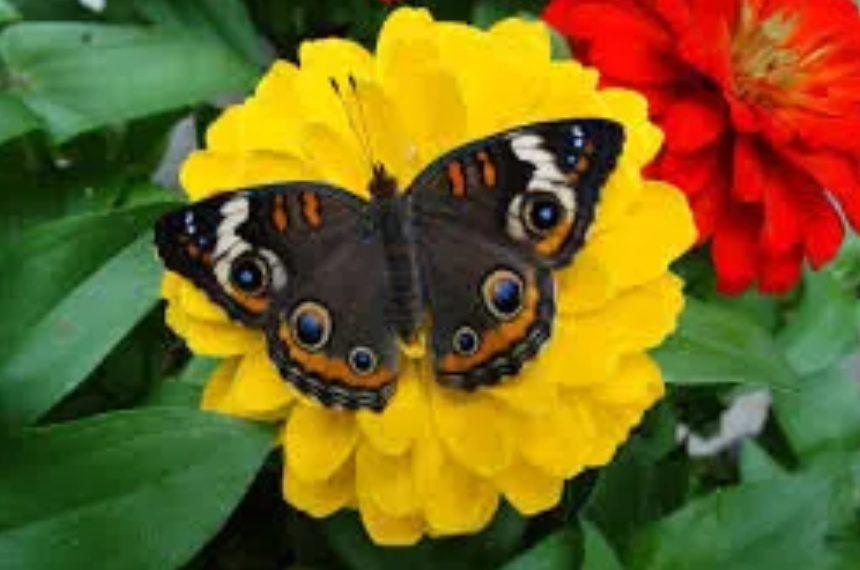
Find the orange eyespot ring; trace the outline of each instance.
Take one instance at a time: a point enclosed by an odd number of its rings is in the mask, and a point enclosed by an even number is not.
[[[298,345],[306,350],[313,352],[317,351],[326,345],[330,337],[332,326],[330,314],[324,306],[312,301],[306,301],[297,306],[293,311],[290,318],[290,328],[293,338]]]

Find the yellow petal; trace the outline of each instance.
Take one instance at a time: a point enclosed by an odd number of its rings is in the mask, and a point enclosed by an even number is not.
[[[506,379],[497,385],[485,391],[487,395],[500,401],[513,410],[527,415],[540,415],[546,413],[552,406],[556,398],[556,384],[541,365],[543,354],[537,360],[525,366],[516,377]]]
[[[306,481],[321,481],[329,478],[343,465],[352,454],[356,443],[358,434],[354,414],[350,412],[331,410],[312,403],[296,405],[288,421],[282,437],[288,464],[295,475]]]
[[[662,145],[663,139],[662,131],[648,121],[648,103],[646,98],[639,93],[626,89],[615,88],[602,90],[599,95],[609,108],[610,116],[625,125],[627,134],[625,146],[637,168],[643,168],[654,158]]]
[[[515,53],[524,61],[535,62],[542,64],[550,62],[551,52],[551,45],[548,27],[542,22],[534,20],[527,20],[520,18],[507,18],[494,24],[488,31],[489,39],[500,49]]]
[[[215,153],[210,151],[195,151],[186,160],[180,172],[180,182],[192,201],[198,201],[221,192],[240,189],[256,185],[294,180],[316,179],[316,175],[297,157],[284,154],[259,152],[238,154]]]
[[[395,75],[403,72],[404,68],[423,65],[433,65],[439,55],[434,36],[434,24],[429,12],[424,8],[415,9],[406,7],[395,10],[385,21],[380,31],[376,51],[377,68],[382,82],[387,87]],[[393,91],[387,89],[388,94],[393,94]]]
[[[557,382],[568,385],[585,385],[603,381],[613,372],[622,354],[637,351],[656,346],[676,327],[677,319],[683,305],[682,282],[672,274],[666,273],[652,282],[627,291],[606,304],[598,311],[576,315],[559,315],[554,333],[541,364],[549,368],[548,372]]]
[[[371,501],[365,500],[359,496],[359,508],[362,521],[372,540],[377,544],[387,546],[409,546],[419,541],[425,529],[425,523],[423,517],[416,515],[397,517],[386,513],[380,509]]]
[[[363,197],[369,199],[368,183],[370,179],[370,165],[362,156],[361,151],[354,137],[345,137],[331,127],[321,123],[310,123],[304,125],[301,131],[305,160],[312,170],[317,173],[318,178],[328,184],[334,185]]]
[[[539,103],[544,95],[547,86],[550,67],[549,59],[544,50],[534,48],[533,35],[525,34],[508,41],[499,41],[498,37],[463,24],[445,22],[437,25],[440,57],[443,61],[458,63],[450,68],[458,80],[467,113],[467,137],[471,139],[491,134],[535,119],[540,110]]]
[[[416,478],[423,477],[426,481],[426,492],[422,494],[425,501],[424,505],[426,520],[433,533],[440,536],[475,532],[487,524],[491,519],[498,505],[498,493],[492,484],[485,479],[476,476],[466,470],[456,462],[449,459],[439,462],[433,471],[416,474]],[[418,446],[417,457],[431,455],[435,452],[428,452],[424,447],[436,445],[425,440]],[[426,469],[434,462],[418,459],[416,463],[416,469]]]
[[[430,389],[433,419],[440,438],[452,455],[460,463],[478,475],[489,477],[506,468],[513,460],[516,448],[518,425],[513,411],[504,407],[500,402],[480,391],[466,392],[432,385]]]
[[[231,394],[232,405],[235,413],[244,417],[265,420],[278,419],[285,416],[287,407],[295,398],[295,393],[292,387],[281,376],[273,364],[265,347],[261,346],[258,350],[248,353],[243,357],[237,370]]]
[[[350,107],[358,118],[354,122],[356,129],[364,130],[368,124],[374,128],[367,128],[364,138],[373,159],[382,163],[401,189],[413,179],[422,165],[416,143],[410,139],[407,131],[404,126],[406,117],[401,116],[395,100],[385,93],[378,83],[358,79],[353,99]]]
[[[387,515],[400,518],[419,513],[421,502],[415,483],[412,466],[412,458],[407,454],[398,456],[384,455],[375,450],[372,445],[363,442],[358,445],[356,456],[356,481],[359,497],[363,506],[370,502]]]
[[[615,285],[612,272],[606,267],[601,259],[595,255],[590,248],[586,248],[577,254],[572,264],[567,268],[556,273],[557,295],[557,307],[560,314],[574,315],[595,309],[606,303],[614,293]]]
[[[628,210],[623,222],[590,237],[588,246],[592,254],[600,258],[607,268],[611,268],[616,285],[620,289],[651,281],[667,270],[670,263],[686,251],[694,242],[696,234],[691,214],[685,198],[676,188],[662,182],[648,181],[634,206]]]
[[[309,481],[298,476],[290,466],[289,458],[285,456],[285,465],[282,483],[282,491],[286,500],[299,509],[319,518],[328,516],[340,509],[354,504],[355,500],[354,467],[352,462],[346,462],[331,476],[323,480]]]
[[[642,409],[647,409],[663,395],[664,389],[660,370],[652,358],[642,352],[624,356],[615,375],[606,382],[591,387],[591,395],[598,403],[606,405]]]
[[[242,125],[244,110],[243,105],[231,105],[224,110],[221,115],[212,122],[207,129],[205,137],[207,149],[212,152],[223,153],[233,153],[242,151]]]
[[[587,406],[570,398],[559,400],[552,413],[540,418],[530,418],[523,428],[521,452],[526,461],[538,467],[543,471],[556,477],[569,478],[581,471],[585,466],[592,442],[598,429]]]
[[[222,411],[222,405],[230,390],[235,373],[239,363],[239,358],[231,358],[221,361],[212,373],[209,378],[204,389],[200,406],[203,410],[218,411]]]
[[[399,377],[396,392],[386,408],[380,413],[363,410],[357,413],[358,425],[369,443],[386,455],[399,455],[407,452],[423,425],[427,421],[426,398],[420,386],[423,382],[432,381],[432,373],[426,365],[420,367],[413,362],[407,360]]]
[[[160,296],[167,301],[171,302],[178,299],[182,286],[183,279],[179,274],[169,271],[165,271],[162,279]]]
[[[545,374],[559,384],[568,385],[584,385],[602,381],[614,370],[622,348],[616,339],[614,331],[603,325],[608,323],[600,318],[604,314],[600,312],[596,315],[575,319],[559,315],[556,321],[553,335],[541,354],[539,364],[546,370]]]
[[[300,70],[326,78],[333,78],[347,85],[350,75],[357,79],[368,79],[373,75],[374,71],[373,57],[361,46],[353,41],[336,38],[328,38],[319,40],[302,42],[299,51]]]
[[[178,301],[182,309],[188,313],[189,317],[202,320],[225,324],[230,323],[230,319],[224,310],[209,299],[205,293],[188,280],[180,277]]]
[[[564,480],[560,477],[553,476],[519,459],[495,478],[496,484],[509,502],[522,514],[530,516],[552,508],[557,504],[561,498],[564,485]]]
[[[444,69],[437,66],[433,66],[425,64],[402,65],[397,68],[397,73],[390,74],[384,85],[388,100],[395,101],[400,111],[399,115],[410,119],[403,124],[407,139],[414,143],[420,165],[425,166],[433,160],[466,142],[466,111],[456,78]],[[402,186],[407,185],[411,180],[403,179]]]
[[[176,302],[168,304],[165,315],[165,319],[169,327],[182,337],[193,352],[203,355],[214,356],[231,356],[245,353],[255,348],[262,338],[262,332],[231,323],[220,323],[196,319],[188,315]]]

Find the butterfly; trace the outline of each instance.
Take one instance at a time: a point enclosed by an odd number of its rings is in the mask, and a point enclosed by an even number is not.
[[[293,181],[226,192],[166,214],[155,225],[155,244],[165,267],[191,281],[236,322],[264,332],[269,355],[283,379],[324,405],[338,408],[383,410],[396,388],[401,342],[414,342],[423,329],[439,383],[466,391],[493,384],[518,373],[524,363],[535,357],[550,337],[556,312],[553,272],[569,265],[586,241],[606,179],[613,172],[624,144],[624,129],[612,120],[572,119],[522,125],[467,144],[433,161],[402,193],[383,165],[374,162],[369,201],[334,186],[318,182]]]

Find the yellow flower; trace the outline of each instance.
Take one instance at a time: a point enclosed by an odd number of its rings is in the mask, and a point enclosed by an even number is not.
[[[225,358],[208,383],[202,407],[238,416],[283,422],[284,498],[298,508],[320,518],[343,508],[357,508],[372,539],[381,544],[410,544],[427,534],[437,536],[476,532],[488,523],[503,497],[522,513],[534,515],[558,503],[564,482],[586,468],[606,464],[646,409],[664,394],[660,370],[646,352],[673,330],[683,303],[682,284],[667,267],[694,242],[694,228],[683,196],[668,184],[642,179],[641,171],[662,145],[662,133],[648,121],[644,98],[624,89],[597,90],[597,74],[573,61],[551,61],[548,32],[540,23],[509,19],[484,32],[463,24],[433,21],[427,11],[402,8],[391,14],[380,34],[375,55],[349,41],[330,39],[305,43],[300,49],[300,66],[276,62],[248,100],[227,110],[207,132],[207,149],[193,153],[184,166],[181,179],[192,201],[222,190],[275,181],[318,178],[364,196],[372,172],[328,78],[356,77],[364,85],[362,111],[371,149],[399,181],[408,181],[425,165],[454,146],[516,125],[555,118],[608,117],[624,125],[628,140],[617,169],[608,182],[588,242],[568,269],[556,274],[559,311],[552,340],[517,378],[469,394],[441,387],[435,380],[427,358],[409,354],[393,399],[383,413],[337,411],[323,407],[292,390],[269,361],[262,334],[234,323],[186,280],[168,272],[163,283],[168,322],[196,352]]]

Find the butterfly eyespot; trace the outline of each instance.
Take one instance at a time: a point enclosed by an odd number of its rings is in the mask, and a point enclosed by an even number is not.
[[[482,287],[482,293],[486,306],[495,317],[501,320],[509,320],[515,317],[523,307],[523,281],[517,274],[512,271],[504,269],[499,269],[489,274],[484,280]]]
[[[365,375],[372,373],[376,370],[378,362],[376,355],[371,349],[363,346],[354,347],[350,352],[347,360],[350,367],[356,374]]]
[[[522,217],[524,224],[529,231],[535,234],[542,235],[548,233],[560,223],[564,216],[564,211],[563,207],[559,201],[553,194],[541,192],[529,197],[523,204]]]
[[[328,311],[320,304],[308,301],[301,304],[293,311],[290,322],[293,337],[298,344],[306,350],[315,351],[323,347],[328,341],[331,331],[331,319]]]
[[[238,258],[233,262],[230,268],[230,282],[233,287],[242,292],[249,295],[258,295],[264,292],[268,288],[269,282],[269,268],[267,263],[262,258],[252,255],[246,255]]]
[[[463,326],[458,329],[453,336],[452,343],[454,351],[461,355],[468,356],[476,353],[480,346],[480,339],[475,330],[467,326]]]

